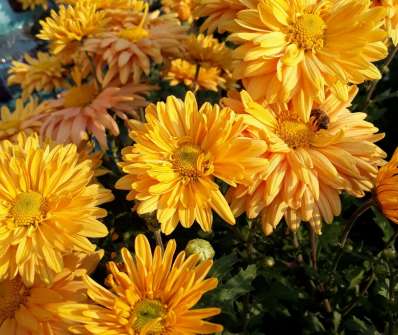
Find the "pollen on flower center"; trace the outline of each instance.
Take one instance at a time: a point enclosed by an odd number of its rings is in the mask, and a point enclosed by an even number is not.
[[[200,158],[202,152],[199,147],[189,144],[185,144],[179,148],[175,151],[172,158],[173,162],[173,167],[175,171],[184,177],[189,177],[193,178],[198,176],[200,168],[201,159]]]
[[[97,90],[94,84],[86,84],[80,86],[74,87],[68,90],[64,96],[64,106],[68,108],[79,107],[83,107],[88,105],[94,100],[97,95]]]
[[[15,199],[12,207],[10,213],[13,219],[15,226],[23,226],[38,225],[44,217],[46,210],[46,204],[44,199],[40,193],[34,192],[25,192],[18,195]]]
[[[290,25],[289,30],[290,35],[289,38],[290,42],[296,43],[299,48],[306,50],[312,50],[321,49],[324,44],[324,34],[326,27],[325,23],[321,17],[315,14],[304,14],[304,15],[297,17],[294,23]]]
[[[17,277],[16,279],[10,280],[1,281],[0,284],[0,327],[4,321],[9,318],[12,318],[17,310],[18,310],[19,306],[25,302],[28,296],[29,290],[24,285],[21,280]]]
[[[279,136],[283,139],[285,143],[289,145],[289,147],[294,148],[305,146],[308,146],[314,133],[310,126],[303,122],[296,120],[285,120],[280,122],[277,130]]]
[[[149,36],[149,32],[145,29],[141,27],[133,27],[135,28],[125,29],[120,31],[118,35],[120,37],[128,40],[134,43]]]
[[[144,327],[148,327],[146,334],[156,335],[161,334],[164,329],[163,320],[166,314],[166,309],[164,305],[158,300],[145,299],[136,304],[133,311],[134,319],[133,327],[139,334],[143,329]]]

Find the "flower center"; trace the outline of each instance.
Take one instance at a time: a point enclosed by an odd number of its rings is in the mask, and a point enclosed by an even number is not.
[[[294,148],[305,146],[308,146],[314,133],[311,128],[306,124],[300,121],[296,120],[288,120],[290,119],[281,121],[279,124],[277,131],[279,135],[289,147]]]
[[[148,11],[148,5],[146,5],[145,8],[143,16],[138,26],[126,29],[120,31],[118,35],[120,37],[128,40],[134,43],[138,42],[140,40],[148,37],[149,36],[149,32],[144,28],[143,28],[147,17]]]
[[[87,84],[85,85],[77,86],[70,89],[65,93],[64,98],[64,106],[68,108],[79,107],[83,107],[88,105],[94,100],[97,95],[97,90],[94,84]]]
[[[13,217],[15,226],[29,226],[33,225],[36,226],[42,221],[46,211],[46,204],[44,199],[40,193],[34,192],[27,192],[19,194],[15,199],[14,203],[10,211],[11,216]]]
[[[185,177],[191,179],[195,179],[204,174],[208,174],[211,169],[211,165],[207,156],[202,152],[200,148],[195,145],[189,144],[184,144],[175,151],[171,157],[174,171],[178,173],[180,176]]]
[[[14,317],[15,312],[18,310],[19,306],[25,302],[27,298],[29,291],[18,277],[12,280],[7,280],[0,282],[0,327],[6,319]]]
[[[134,307],[133,313],[135,320],[133,324],[133,327],[139,334],[145,327],[147,331],[146,334],[156,335],[161,334],[164,329],[163,320],[166,314],[166,310],[163,304],[157,300],[145,299],[138,302]]]
[[[135,28],[125,29],[120,31],[118,35],[120,37],[124,39],[126,39],[134,43],[149,36],[149,32],[145,29],[141,27],[133,27]]]
[[[289,27],[290,38],[289,39],[291,43],[296,43],[299,48],[306,50],[312,50],[321,49],[324,44],[324,32],[326,28],[326,24],[321,17],[315,14],[304,14],[304,15],[297,17],[295,22]]]

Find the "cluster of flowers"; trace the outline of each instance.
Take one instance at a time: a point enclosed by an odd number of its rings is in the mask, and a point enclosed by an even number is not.
[[[162,234],[171,234],[179,223],[188,229],[196,221],[204,231],[212,231],[213,211],[229,224],[235,224],[235,218],[244,213],[251,219],[260,217],[264,233],[269,236],[283,218],[291,230],[296,231],[302,222],[308,222],[312,230],[320,235],[322,222],[330,223],[341,211],[340,193],[344,192],[359,198],[372,189],[385,215],[397,223],[397,155],[385,166],[385,154],[375,143],[384,137],[372,123],[365,121],[366,113],[353,113],[349,109],[361,82],[381,79],[381,73],[373,63],[388,56],[389,35],[394,45],[398,42],[398,1],[336,0],[163,0],[161,10],[150,10],[150,5],[142,0],[58,0],[59,8],[42,22],[38,38],[49,42],[48,50],[12,63],[8,84],[20,86],[22,93],[13,112],[3,106],[0,117],[0,333],[9,335],[65,334],[69,331],[75,334],[209,334],[221,331],[221,326],[204,320],[219,313],[217,308],[192,309],[204,293],[216,287],[217,279],[205,279],[212,262],[181,252],[173,262],[177,243],[170,241],[164,251],[158,246],[153,254],[148,241],[142,234],[135,238],[135,258],[126,249],[122,250],[123,264],[108,263],[107,290],[87,277],[103,255],[88,239],[105,237],[109,231],[99,220],[108,214],[98,206],[113,199],[111,191],[104,188],[95,177],[103,173],[100,154],[93,151],[92,139],[105,151],[110,136],[118,136],[121,122],[128,128],[134,144],[123,149],[121,167],[125,174],[114,187],[130,191],[126,199],[135,201],[137,214],[156,217]],[[164,103],[148,104],[147,95],[158,88],[148,80],[155,69],[172,85],[183,84],[193,91],[208,90],[227,92],[219,105],[205,104],[198,107],[194,93],[188,92],[183,101],[170,95]],[[20,0],[24,8],[47,7],[47,0]],[[210,34],[217,32],[225,35],[230,46]],[[199,34],[191,22],[203,17]],[[220,183],[227,185],[227,192],[221,192]],[[145,107],[145,118],[140,120],[140,111]],[[41,100],[44,92],[53,98]]]

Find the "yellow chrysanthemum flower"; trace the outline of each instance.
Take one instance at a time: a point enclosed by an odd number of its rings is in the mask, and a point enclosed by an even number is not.
[[[230,224],[235,224],[235,219],[215,180],[217,178],[235,187],[239,183],[250,182],[252,177],[268,163],[263,159],[257,157],[267,149],[264,141],[243,137],[242,132],[246,127],[244,120],[229,109],[205,103],[199,110],[194,96],[190,91],[183,101],[172,96],[168,97],[166,103],[160,102],[156,105],[149,105],[146,109],[146,123],[131,121],[132,131],[130,135],[136,144],[123,150],[123,158],[122,169],[128,174],[117,181],[116,188],[130,190],[127,200],[138,200],[137,213],[142,214],[157,211],[157,218],[161,225],[161,231],[168,235],[175,229],[179,220],[184,227],[191,227],[196,219],[203,230],[210,231],[212,224],[212,208],[224,220]]]
[[[394,153],[389,162],[379,169],[378,176],[377,174],[376,184],[374,192],[375,198],[380,209],[387,218],[393,222],[398,224],[398,148]]]
[[[110,290],[101,286],[87,276],[83,277],[88,289],[88,294],[94,303],[84,304],[70,303],[58,308],[59,312],[63,317],[80,324],[69,329],[75,334],[103,334],[136,335],[142,334],[161,335],[182,334],[186,335],[205,334],[212,334],[222,331],[222,326],[203,320],[220,313],[220,308],[208,308],[192,309],[204,294],[217,286],[217,279],[213,278],[205,279],[212,265],[212,260],[200,262],[198,255],[186,257],[184,252],[179,253],[174,262],[173,257],[176,250],[176,244],[174,240],[168,242],[166,249],[163,254],[159,246],[155,250],[153,255],[148,241],[144,235],[138,235],[135,240],[135,257],[125,248],[121,250],[124,265],[122,270],[113,262],[109,263],[110,274],[107,279]]]
[[[16,0],[22,5],[22,9],[25,10],[29,9],[32,10],[39,6],[43,7],[44,9],[48,9],[48,0]]]
[[[199,63],[203,66],[208,67],[218,67],[227,70],[231,70],[232,60],[232,50],[225,45],[225,43],[219,41],[211,35],[198,34],[200,35],[191,35],[185,43],[186,47],[187,59],[195,63]]]
[[[0,110],[0,140],[8,139],[10,140],[14,140],[15,136],[23,130],[26,134],[29,134],[36,131],[40,128],[41,122],[32,120],[32,118],[40,113],[40,109],[36,100],[31,100],[26,103],[21,99],[17,99],[14,111],[12,113],[7,106],[2,106]]]
[[[214,91],[218,91],[219,88],[224,88],[225,86],[226,80],[222,77],[220,68],[216,67],[201,67],[200,65],[191,63],[188,61],[181,59],[176,59],[171,61],[169,66],[165,74],[165,79],[170,80],[170,85],[174,86],[183,83],[191,89],[195,91],[198,89],[202,89]]]
[[[381,28],[385,14],[384,7],[370,7],[370,2],[361,0],[343,0],[339,1],[321,0],[311,1],[263,0],[258,3],[257,8],[243,10],[237,13],[236,25],[232,29],[231,41],[241,44],[234,52],[236,58],[241,60],[241,64],[236,67],[235,75],[242,79],[247,90],[254,99],[266,98],[269,103],[286,101],[293,97],[301,104],[305,105],[308,113],[313,99],[322,102],[325,98],[325,88],[330,87],[342,100],[347,100],[349,83],[359,84],[367,80],[380,79],[381,75],[378,69],[371,63],[384,58],[387,54],[387,49],[384,43],[385,33]]]
[[[67,87],[67,83],[64,79],[66,71],[59,57],[53,56],[39,51],[36,59],[27,54],[24,56],[26,63],[15,61],[12,62],[12,66],[9,70],[8,85],[20,85],[22,89],[22,96],[25,98],[31,95],[35,91],[51,92],[55,90],[53,89]]]
[[[82,275],[93,270],[103,255],[103,251],[86,256],[80,255],[70,255],[63,258],[65,267],[61,272],[56,275],[52,284],[48,285],[42,282],[37,282],[31,287],[26,287],[20,277],[9,280],[0,280],[0,334],[5,335],[33,335],[68,334],[68,329],[72,323],[61,318],[56,312],[56,306],[67,301],[84,303],[88,301],[86,293],[86,288],[82,279]]]
[[[188,23],[192,23],[193,19],[193,10],[194,4],[196,0],[161,0],[162,8],[163,9],[165,13],[176,13],[178,17],[181,21],[187,21]]]
[[[316,232],[320,234],[322,221],[330,224],[341,211],[341,204],[339,194],[344,191],[356,197],[361,197],[373,187],[377,172],[377,167],[383,163],[384,152],[373,143],[384,137],[384,134],[376,134],[378,129],[365,120],[366,113],[351,113],[347,108],[358,90],[353,86],[350,91],[350,100],[341,103],[334,95],[329,94],[322,105],[313,105],[309,117],[303,119],[302,105],[288,104],[275,104],[267,107],[253,101],[246,91],[241,92],[243,112],[252,115],[256,120],[251,131],[255,138],[263,138],[269,145],[269,149],[265,156],[269,161],[269,168],[255,179],[254,183],[248,186],[242,185],[230,190],[228,197],[235,216],[246,212],[249,218],[254,218],[260,215],[265,234],[270,234],[275,228],[283,217],[291,230],[297,230],[301,221],[308,221]]]
[[[106,23],[105,13],[103,11],[99,11],[93,2],[88,0],[79,0],[75,6],[67,6],[61,5],[58,12],[51,10],[51,17],[49,17],[45,20],[39,20],[42,27],[40,33],[36,36],[40,39],[50,41],[50,46],[53,53],[56,54],[63,52],[70,54],[75,52],[84,39],[97,33],[103,30]]]
[[[121,84],[125,84],[132,79],[135,83],[139,83],[142,79],[142,74],[149,75],[151,63],[161,64],[165,58],[172,57],[178,57],[181,53],[183,48],[182,42],[186,37],[186,28],[182,26],[176,17],[172,15],[163,15],[159,16],[159,12],[148,13],[148,5],[144,13],[137,13],[129,19],[136,18],[134,23],[130,21],[123,27],[117,27],[112,31],[105,32],[87,40],[84,45],[84,50],[92,55],[95,61],[97,71],[97,75],[104,86],[108,85],[114,78],[119,78]],[[107,67],[109,69],[103,77],[103,69]]]
[[[99,238],[107,235],[107,229],[98,219],[106,216],[107,211],[97,206],[113,199],[112,193],[93,181],[92,160],[79,161],[76,145],[64,145],[41,144],[36,134],[28,137],[19,135],[16,145],[6,140],[0,143],[0,257],[0,280],[12,279],[19,275],[26,286],[31,286],[37,279],[49,284],[55,275],[64,269],[62,257],[73,250],[89,254],[96,248],[87,238]]]

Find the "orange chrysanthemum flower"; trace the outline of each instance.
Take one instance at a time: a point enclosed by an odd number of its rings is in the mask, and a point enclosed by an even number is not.
[[[116,122],[108,110],[117,107],[125,102],[134,100],[133,96],[128,96],[126,91],[122,91],[117,87],[108,87],[99,91],[94,83],[88,83],[75,86],[60,94],[59,98],[52,100],[48,100],[43,103],[44,112],[34,118],[42,122],[40,133],[43,138],[50,138],[59,143],[72,143],[79,144],[83,141],[88,140],[90,134],[95,136],[102,148],[107,149],[107,144],[106,131],[109,130],[113,136],[119,135],[119,128]],[[127,107],[122,104],[122,108],[118,113],[123,114],[123,110]],[[131,112],[134,106],[132,103]]]
[[[215,180],[217,178],[235,187],[239,183],[250,182],[252,178],[267,162],[263,159],[257,157],[267,149],[264,141],[247,138],[241,135],[246,126],[244,119],[228,109],[206,103],[199,110],[194,96],[190,91],[182,101],[172,96],[168,97],[166,103],[160,102],[156,105],[149,105],[146,110],[147,123],[143,124],[135,120],[131,121],[132,131],[130,135],[136,144],[132,147],[125,148],[122,152],[124,161],[121,165],[126,175],[117,182],[116,187],[131,191],[126,199],[138,201],[137,212],[143,214],[157,211],[157,218],[161,225],[161,231],[168,235],[175,229],[179,221],[185,227],[191,227],[196,219],[203,230],[210,231],[212,224],[212,208],[229,224],[235,224],[235,219]]]
[[[381,28],[385,14],[384,7],[370,7],[370,1],[352,0],[331,1],[327,0],[301,1],[275,0],[277,1],[260,1],[256,7],[243,10],[238,13],[236,21],[237,25],[232,28],[233,33],[229,39],[240,45],[234,52],[236,58],[241,60],[241,64],[236,67],[235,75],[243,80],[244,86],[254,99],[264,98],[270,103],[287,101],[292,97],[305,106],[307,116],[313,99],[319,102],[325,100],[325,90],[328,86],[343,101],[348,99],[348,83],[360,84],[366,80],[380,79],[381,75],[374,62],[384,58],[387,54],[387,49],[384,43],[385,33]]]
[[[37,36],[40,39],[50,41],[50,46],[53,53],[56,54],[62,52],[67,55],[73,54],[80,46],[84,39],[97,33],[103,30],[107,22],[104,11],[99,11],[93,2],[88,0],[78,0],[75,6],[68,5],[68,6],[60,5],[59,12],[51,11],[51,17],[40,21],[42,28],[40,32]]]
[[[376,181],[376,185],[374,191],[375,198],[378,205],[380,209],[387,218],[395,223],[398,223],[398,156],[398,148],[394,153],[392,157],[389,162],[379,169]]]
[[[195,91],[198,89],[202,89],[214,91],[218,91],[218,88],[224,88],[226,81],[221,74],[221,69],[217,67],[202,67],[198,64],[190,63],[189,61],[181,59],[176,59],[171,61],[169,66],[165,73],[165,79],[170,80],[170,85],[174,86],[183,83],[191,89]]]
[[[37,58],[33,58],[27,54],[24,56],[26,63],[16,61],[12,61],[12,65],[9,71],[8,84],[12,85],[16,84],[21,86],[22,90],[22,96],[26,98],[31,95],[34,91],[39,92],[43,91],[46,92],[51,92],[58,88],[62,88],[67,87],[67,82],[64,80],[66,72],[59,57],[52,56],[46,53],[38,52]]]
[[[332,223],[334,216],[340,215],[341,207],[339,194],[344,191],[356,197],[361,197],[373,187],[378,167],[383,162],[384,152],[373,143],[384,137],[373,124],[365,121],[366,113],[351,113],[347,108],[356,93],[356,87],[350,89],[350,99],[346,102],[341,102],[330,93],[323,104],[313,106],[310,115],[306,118],[301,118],[303,106],[292,104],[275,104],[267,107],[255,102],[244,90],[241,94],[243,112],[252,115],[256,120],[252,124],[252,136],[266,140],[269,145],[269,149],[265,156],[269,161],[269,168],[259,175],[250,186],[241,185],[229,191],[228,198],[235,216],[246,212],[249,218],[254,218],[261,214],[261,220],[265,234],[271,234],[283,217],[291,230],[297,230],[301,221],[308,221],[316,232],[321,233],[321,222]],[[235,101],[231,106],[240,105]]]
[[[206,18],[200,29],[203,31],[208,31],[208,33],[212,33],[216,31],[223,33],[228,30],[229,30],[235,25],[234,20],[236,16],[239,11],[245,9],[245,5],[241,1],[237,0],[197,0],[196,5],[194,9],[196,16],[201,17],[206,17]],[[257,4],[258,0],[250,0],[254,5]],[[249,3],[249,1],[245,1],[245,3]]]
[[[180,23],[176,17],[172,15],[165,15],[159,16],[159,12],[153,12],[148,14],[148,6],[144,13],[135,13],[136,22],[129,22],[123,27],[116,27],[116,30],[103,33],[87,40],[84,45],[84,50],[94,55],[99,80],[106,86],[115,78],[119,78],[121,84],[125,84],[132,78],[135,83],[140,82],[143,72],[147,77],[150,71],[151,61],[159,64],[163,62],[164,58],[171,56],[176,57],[181,53],[182,47],[181,42],[185,37],[186,28],[182,27]],[[104,66],[110,68],[104,77],[102,73]]]
[[[102,251],[87,256],[79,255],[70,255],[63,258],[65,269],[56,275],[52,284],[48,285],[42,282],[37,282],[31,287],[27,287],[19,277],[9,280],[0,280],[0,334],[5,335],[48,335],[53,334],[59,335],[68,333],[68,329],[72,323],[61,318],[56,312],[56,306],[67,301],[77,302],[83,303],[87,302],[86,288],[82,280],[82,275],[93,270],[104,253]]]
[[[217,279],[213,278],[205,279],[212,265],[212,261],[199,262],[199,255],[186,257],[184,252],[179,253],[174,262],[173,257],[176,250],[176,244],[174,240],[168,242],[166,249],[163,254],[160,247],[156,247],[153,255],[148,241],[144,235],[138,235],[135,240],[135,255],[134,259],[126,248],[121,250],[124,265],[121,270],[115,263],[110,262],[108,267],[111,272],[107,279],[110,290],[101,286],[86,275],[84,280],[88,289],[88,294],[94,303],[89,304],[68,303],[57,309],[63,317],[80,324],[69,329],[75,334],[107,334],[130,335],[148,334],[159,335],[178,335],[213,334],[222,330],[222,326],[203,320],[221,313],[219,308],[210,308],[192,309],[204,294],[217,286]]]
[[[0,281],[13,279],[19,275],[26,286],[31,286],[37,279],[50,284],[55,275],[64,269],[63,256],[73,251],[92,253],[95,247],[87,237],[97,238],[106,236],[108,230],[98,219],[106,216],[107,212],[97,206],[113,199],[112,193],[93,181],[92,160],[79,161],[76,146],[71,144],[65,146],[40,143],[37,134],[27,137],[20,135],[16,144],[6,141],[0,142],[0,256]]]
[[[2,106],[0,110],[0,140],[8,139],[10,140],[14,140],[17,134],[23,131],[27,134],[38,131],[41,125],[41,122],[33,120],[35,116],[39,114],[41,110],[38,105],[37,100],[31,100],[26,103],[21,99],[17,99],[16,102],[14,111],[11,112],[7,106]]]
[[[372,1],[374,6],[382,6],[386,9],[385,24],[384,26],[387,31],[389,36],[392,40],[392,41],[395,46],[398,44],[398,0],[374,0]]]

